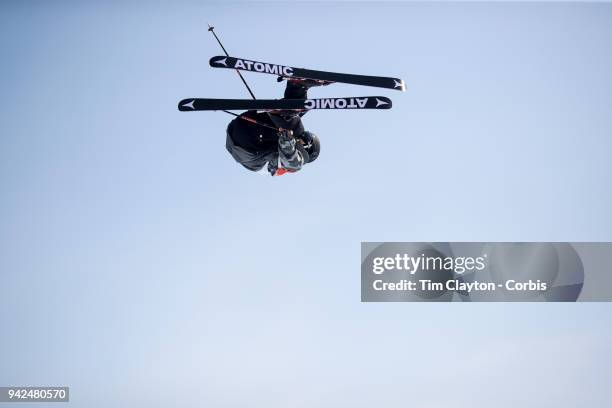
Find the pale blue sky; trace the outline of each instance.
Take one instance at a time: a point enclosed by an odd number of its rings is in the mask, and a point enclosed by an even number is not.
[[[305,3],[155,3],[3,2],[0,6],[0,320],[0,385],[70,385],[73,407],[386,407],[591,407],[612,405],[605,381],[610,377],[612,316],[608,304],[360,304],[360,241],[401,241],[612,240],[610,161],[612,125],[612,8],[611,4],[353,3],[309,5]],[[224,147],[225,113],[178,113],[175,103],[185,97],[249,97],[235,73],[209,68],[207,59],[222,52],[206,30],[207,21],[215,25],[228,50],[236,56],[318,69],[403,77],[407,93],[339,85],[313,90],[312,96],[388,95],[395,102],[393,111],[311,112],[303,123],[322,138],[323,150],[318,162],[298,174],[277,179],[248,172],[232,161]],[[269,76],[252,74],[247,77],[258,97],[279,97],[283,89]]]

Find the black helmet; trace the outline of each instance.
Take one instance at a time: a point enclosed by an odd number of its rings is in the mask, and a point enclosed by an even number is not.
[[[318,137],[313,133],[308,131],[304,131],[299,137],[303,143],[303,147],[308,154],[308,158],[307,163],[310,163],[316,160],[319,155],[320,151],[320,142]]]

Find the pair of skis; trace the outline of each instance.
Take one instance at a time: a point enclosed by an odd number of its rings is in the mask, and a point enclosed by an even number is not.
[[[253,110],[264,111],[287,110],[305,111],[313,109],[390,109],[393,105],[389,98],[381,96],[368,96],[364,97],[352,97],[309,99],[304,100],[292,99],[268,100],[189,98],[180,101],[178,107],[179,111],[241,110]],[[405,87],[403,80],[397,78],[340,73],[314,70],[261,62],[227,56],[214,56],[209,62],[211,67],[218,68],[224,68],[275,75],[281,79],[313,80],[323,83],[342,83],[392,89],[404,91]]]

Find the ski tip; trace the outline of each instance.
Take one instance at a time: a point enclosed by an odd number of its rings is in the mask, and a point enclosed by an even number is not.
[[[376,104],[373,108],[380,109],[391,109],[392,107],[392,102],[390,98],[379,96],[375,96],[377,97],[370,97],[374,99],[375,99]]]
[[[193,98],[189,98],[191,99],[185,99],[181,100],[178,104],[178,110],[181,111],[193,111],[195,110],[194,105],[195,99]]]
[[[215,56],[211,58],[210,57],[209,64],[211,67],[214,67],[229,68],[228,63],[228,57],[226,56]]]
[[[394,84],[394,89],[404,92],[405,92],[405,81],[404,83],[403,79],[397,78],[393,78]]]

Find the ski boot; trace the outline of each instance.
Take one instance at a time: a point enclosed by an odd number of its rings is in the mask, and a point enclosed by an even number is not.
[[[334,83],[330,81],[302,78],[298,78],[278,76],[277,78],[277,82],[282,82],[283,80],[287,80],[287,82],[300,86],[307,89],[318,86],[325,86]]]

